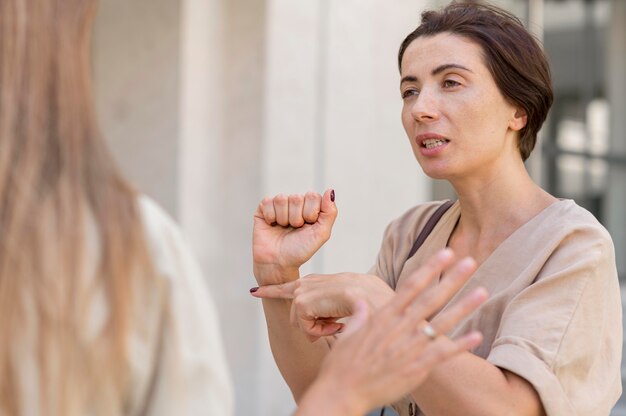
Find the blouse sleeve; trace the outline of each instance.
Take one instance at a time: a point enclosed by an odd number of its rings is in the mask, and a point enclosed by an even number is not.
[[[548,416],[575,415],[593,416],[608,415],[612,406],[621,395],[621,380],[620,369],[622,340],[621,301],[612,242],[605,230],[598,226],[581,229],[568,235],[550,255],[534,283],[515,296],[505,309],[488,361],[497,366],[515,373],[530,382],[538,393]]]
[[[391,230],[393,227],[393,223],[389,223],[384,232],[380,250],[377,256],[375,264],[370,269],[367,273],[378,276],[386,283],[395,290],[393,264],[394,240]]]
[[[153,416],[180,414],[189,415],[233,415],[233,395],[220,334],[217,312],[200,269],[185,242],[176,224],[155,204],[148,200],[142,200],[154,262],[158,273],[165,281],[166,301],[163,309],[152,383],[146,401],[147,414]]]

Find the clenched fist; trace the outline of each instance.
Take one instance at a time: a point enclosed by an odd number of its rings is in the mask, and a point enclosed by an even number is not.
[[[330,237],[332,228],[337,215],[337,210],[334,200],[334,191],[329,189],[322,195],[311,192],[304,195],[291,195],[287,196],[280,194],[272,198],[266,198],[261,201],[254,215],[253,242],[253,251],[254,273],[258,283],[262,285],[282,283],[297,279],[299,275],[298,268],[311,258]]]

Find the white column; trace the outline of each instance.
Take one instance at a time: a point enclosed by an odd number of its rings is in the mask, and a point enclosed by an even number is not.
[[[326,247],[325,269],[329,272],[348,270],[365,271],[372,265],[379,248],[383,231],[388,222],[415,204],[431,199],[431,180],[424,175],[413,155],[409,141],[403,129],[400,116],[402,104],[399,90],[398,49],[404,37],[419,25],[421,11],[436,2],[397,1],[392,8],[387,2],[376,0],[346,0],[339,2],[330,2],[330,8],[327,99],[324,105],[327,116],[326,135],[325,175],[328,185],[336,189],[340,214],[333,237]]]
[[[331,240],[323,254],[323,269],[316,271],[365,270],[373,262],[380,242],[380,237],[386,223],[420,200],[426,200],[429,195],[429,182],[420,171],[401,126],[400,117],[399,76],[395,59],[401,39],[419,24],[419,14],[426,2],[402,1],[389,8],[385,2],[376,0],[316,1],[302,1],[274,0],[269,2],[266,113],[264,151],[264,187],[266,193],[287,192],[303,192],[316,185],[318,192],[332,186],[336,191],[340,214]],[[319,66],[320,57],[326,63]]]
[[[291,400],[274,393],[286,388],[273,364],[262,318],[263,314],[260,302],[249,295],[248,289],[256,284],[251,271],[251,253],[252,215],[262,195],[260,170],[263,111],[266,6],[264,1],[228,0],[184,0],[183,21],[181,104],[180,203],[181,220],[185,232],[200,258],[220,313],[222,332],[235,389],[237,415],[289,414],[270,410],[271,401],[290,405]],[[267,367],[274,373],[274,388],[264,391],[265,382],[260,382]]]
[[[277,193],[299,193],[314,189],[315,176],[316,144],[319,130],[316,98],[319,90],[317,60],[319,52],[319,12],[324,0],[268,0],[266,14],[265,72],[263,102],[263,137],[261,167],[262,195],[273,195]],[[263,334],[259,344],[257,357],[260,367],[256,380],[259,391],[257,411],[249,414],[257,414],[261,416],[286,415],[291,413],[295,407],[289,391],[278,371],[271,356],[262,313],[257,313],[258,325]]]
[[[264,194],[303,192],[313,189],[319,192],[331,187],[335,189],[340,213],[331,239],[323,250],[304,268],[304,272],[366,271],[374,261],[385,225],[417,202],[428,200],[430,193],[430,181],[424,176],[415,160],[400,121],[401,100],[399,94],[399,76],[397,66],[397,51],[403,38],[418,25],[420,12],[434,2],[396,1],[391,8],[387,2],[376,0],[303,0],[296,2],[289,0],[268,0],[264,124],[262,172]],[[279,401],[288,399],[289,395],[271,397],[271,390],[280,391],[271,382],[274,364],[270,362],[262,378],[264,409],[272,409],[268,415],[287,411]]]
[[[181,7],[180,82],[180,114],[178,166],[179,184],[177,198],[179,209],[179,220],[187,239],[192,246],[210,281],[219,284],[219,277],[212,272],[219,261],[219,212],[214,202],[222,191],[219,180],[222,163],[220,156],[223,131],[222,80],[222,50],[223,16],[221,0],[184,0]]]
[[[177,215],[178,169],[177,163],[178,143],[179,46],[180,40],[179,1],[163,0],[109,0],[101,2],[94,28],[93,50],[94,86],[99,119],[102,131],[125,175],[144,192],[154,198],[172,214]]]

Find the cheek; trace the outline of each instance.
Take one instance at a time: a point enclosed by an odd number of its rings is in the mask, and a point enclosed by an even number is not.
[[[471,102],[464,106],[463,110],[457,112],[459,121],[458,125],[462,127],[463,133],[472,137],[492,137],[506,132],[507,120],[502,113],[502,108],[494,103],[477,100],[478,101]]]

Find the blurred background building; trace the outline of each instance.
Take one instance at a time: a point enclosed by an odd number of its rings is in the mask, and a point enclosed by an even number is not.
[[[445,0],[102,0],[94,40],[94,65],[96,90],[102,129],[124,171],[139,188],[159,202],[180,223],[207,276],[208,283],[219,310],[228,358],[236,387],[237,415],[288,415],[295,405],[271,359],[260,302],[250,297],[247,290],[255,284],[251,268],[251,216],[263,195],[335,188],[340,213],[331,241],[306,267],[306,272],[366,271],[373,263],[385,225],[417,202],[451,197],[448,186],[425,178],[415,161],[400,123],[400,102],[396,52],[403,37],[418,25],[421,10],[449,3]],[[574,199],[595,214],[613,235],[621,280],[626,278],[626,49],[626,0],[493,0],[497,4],[517,14],[543,42],[552,64],[556,101],[542,133],[541,144],[528,166],[534,177],[556,196]],[[613,415],[626,415],[619,404]]]

